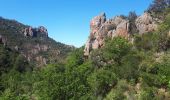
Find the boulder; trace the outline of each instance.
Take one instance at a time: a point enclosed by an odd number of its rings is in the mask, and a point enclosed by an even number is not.
[[[116,17],[115,19],[115,23],[117,27],[116,28],[116,32],[115,32],[117,36],[128,37],[129,33],[129,21],[120,17]]]
[[[105,22],[106,21],[106,17],[105,13],[104,13],[100,14],[100,15],[93,18],[90,23],[90,30],[91,28],[90,32],[92,36],[94,36],[98,35],[97,32],[100,28]]]
[[[138,29],[140,34],[147,33],[148,32],[155,31],[157,29],[157,25],[155,19],[154,21],[154,17],[153,19],[152,17],[149,13],[145,12],[145,13],[137,18],[135,23],[137,27],[137,29]]]

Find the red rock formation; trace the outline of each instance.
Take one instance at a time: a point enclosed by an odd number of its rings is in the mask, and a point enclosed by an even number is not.
[[[27,37],[31,36],[29,37],[37,36],[37,33],[39,33],[43,35],[44,36],[48,37],[48,32],[46,28],[42,26],[41,26],[37,28],[35,28],[29,27],[25,28],[23,32],[24,34],[24,36],[29,36]]]
[[[119,36],[128,37],[129,27],[129,21],[120,17],[121,16],[118,16],[112,19],[106,20],[106,16],[104,13],[100,15],[93,18],[90,23],[90,36],[87,42],[86,43],[84,51],[84,55],[87,56],[89,55],[91,50],[93,49],[97,49],[102,47],[104,44],[104,40],[106,37],[110,37],[112,38],[116,36]]]
[[[112,38],[116,36],[120,36],[122,37],[129,38],[130,25],[129,20],[121,17],[122,16],[117,16],[111,19],[107,20],[106,21],[106,16],[103,12],[103,14],[100,14],[100,15],[93,18],[90,23],[90,36],[86,43],[84,51],[84,55],[87,56],[89,55],[91,50],[101,48],[104,44],[104,40],[106,37],[110,37]],[[156,19],[152,18],[150,14],[148,13],[144,13],[144,14],[138,17],[135,22],[137,29],[139,32],[141,34],[153,31],[157,29]]]

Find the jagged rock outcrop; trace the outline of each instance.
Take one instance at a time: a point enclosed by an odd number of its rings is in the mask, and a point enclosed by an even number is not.
[[[27,27],[29,28],[25,28],[24,31],[24,36],[29,36],[33,37],[34,36],[33,32],[33,28],[31,27]]]
[[[40,52],[47,52],[49,48],[49,46],[48,45],[44,45],[36,44],[38,45],[34,45],[32,48],[30,53],[35,55],[39,53]]]
[[[86,43],[84,51],[84,55],[87,56],[88,56],[90,52],[92,49],[96,49],[101,48],[104,44],[104,40],[106,37],[110,37],[112,38],[116,36],[119,36],[128,37],[129,31],[129,21],[126,19],[121,18],[123,17],[117,16],[116,17],[112,19],[106,20],[106,16],[105,13],[100,14],[99,16],[95,17],[91,20],[90,27],[91,31],[90,32],[90,36]]]
[[[42,36],[48,37],[48,33],[47,29],[43,26],[39,26],[41,27],[35,28],[29,27],[25,28],[23,32],[24,34],[24,36],[29,37],[35,37],[39,34],[41,34],[41,36],[44,35]]]
[[[153,19],[152,17],[149,13],[145,12],[145,13],[137,18],[135,24],[136,22],[137,29],[138,29],[140,34],[147,33],[148,32],[155,31],[157,29],[157,25],[155,19],[154,21],[154,17]]]
[[[40,26],[39,28],[38,26],[38,30],[40,33],[44,33],[47,37],[48,36],[48,32],[46,28],[44,26]]]
[[[18,53],[28,60],[28,62],[36,66],[41,66],[52,63],[58,63],[63,61],[67,56],[67,55],[75,49],[73,46],[66,45],[62,43],[58,42],[57,42],[49,37],[48,38],[48,33],[47,29],[43,26],[36,28],[26,25],[23,24],[14,20],[11,20],[3,18],[0,17],[0,44],[5,46],[8,48],[12,51],[14,51]]]
[[[113,22],[114,22],[116,27],[114,35],[111,37],[118,36],[128,37],[129,33],[129,23],[130,25],[129,20],[125,19],[121,18],[123,17],[118,16],[114,18]]]
[[[104,39],[107,37],[114,38],[112,37],[119,36],[124,37],[129,39],[130,31],[130,23],[128,19],[129,18],[124,18],[120,16],[117,16],[111,19],[107,20],[106,21],[106,17],[105,13],[100,14],[100,15],[93,18],[90,23],[90,36],[85,45],[84,54],[86,56],[88,56],[89,55],[91,50],[101,48],[104,44]],[[139,34],[147,33],[148,32],[155,31],[157,28],[156,19],[152,18],[152,17],[149,13],[145,12],[145,13],[137,18],[134,23],[136,25],[137,29],[139,32]]]

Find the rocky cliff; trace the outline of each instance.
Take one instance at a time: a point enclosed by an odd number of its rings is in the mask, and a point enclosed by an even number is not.
[[[36,65],[37,66],[42,66],[49,63],[55,63],[60,62],[66,57],[68,53],[72,51],[74,48],[73,46],[69,46],[55,41],[49,37],[48,36],[48,32],[46,28],[42,26],[41,26],[37,28],[30,27],[32,26],[25,25],[14,20],[10,20],[2,18],[0,18],[0,44],[4,44],[4,46],[6,46],[18,52],[22,55],[30,62]]]
[[[137,18],[135,23],[137,27],[137,29],[138,29],[140,34],[147,33],[148,32],[155,31],[157,28],[157,24],[155,24],[159,21],[155,18],[151,18],[153,17],[148,13],[147,12]]]
[[[129,22],[128,18],[125,18],[121,16],[117,16],[113,18],[107,20],[106,17],[105,13],[100,14],[100,15],[93,18],[90,23],[90,35],[85,45],[84,54],[86,56],[88,56],[90,54],[91,50],[101,48],[104,44],[105,39],[108,37],[112,38],[117,36],[126,37],[124,38],[129,38],[130,32],[131,34],[130,25],[133,24]],[[153,31],[157,29],[157,23],[156,19],[152,18],[152,17],[149,13],[145,12],[144,14],[140,16],[135,19],[135,24],[139,34],[142,34]]]
[[[37,28],[33,28],[29,26],[30,27],[26,27],[25,30],[24,28],[22,33],[25,35],[23,36],[30,37],[28,36],[33,37],[37,37],[39,35],[46,37],[48,37],[48,33],[47,29],[43,26],[41,26]]]

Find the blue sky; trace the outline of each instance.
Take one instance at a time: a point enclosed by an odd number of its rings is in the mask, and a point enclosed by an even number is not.
[[[73,45],[77,47],[84,45],[89,35],[90,28],[89,25],[91,19],[102,12],[106,12],[107,18],[111,18],[115,16],[115,15],[119,15],[122,14],[127,15],[129,11],[136,11],[137,14],[142,14],[145,9],[147,9],[152,0],[1,0],[0,7],[0,16],[10,19],[14,19],[25,24],[35,27],[42,25],[46,27],[48,29],[49,35],[49,36],[55,40],[66,44]]]

